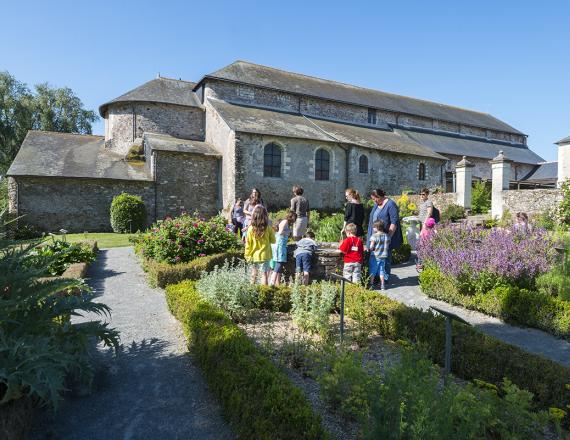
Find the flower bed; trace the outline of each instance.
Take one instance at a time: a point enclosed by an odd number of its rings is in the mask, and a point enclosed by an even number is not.
[[[176,218],[168,218],[152,227],[149,231],[134,238],[133,240],[136,252],[145,258],[156,262],[170,264],[187,263],[197,258],[221,253],[228,250],[235,249],[239,246],[236,235],[230,231],[226,229],[226,220],[220,216],[214,217],[208,220],[194,217],[187,214],[184,214]]]

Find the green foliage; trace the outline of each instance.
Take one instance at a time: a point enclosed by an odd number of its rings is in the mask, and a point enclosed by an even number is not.
[[[395,200],[397,204],[399,209],[399,214],[400,218],[402,218],[410,216],[417,215],[418,211],[418,207],[410,201],[408,194],[403,193],[400,197]]]
[[[15,228],[13,237],[17,240],[28,240],[38,238],[42,235],[35,226],[28,224],[24,222],[18,221],[17,227]]]
[[[557,297],[565,301],[570,301],[570,265],[560,262],[549,271],[539,276],[536,281],[537,288],[548,295]]]
[[[99,119],[96,113],[90,110],[85,110],[81,101],[70,88],[53,88],[46,83],[35,86],[35,92],[31,92],[27,85],[19,81],[7,72],[0,72],[0,174],[5,172],[16,155],[28,131],[32,129],[38,130],[85,134],[91,134],[91,124]]]
[[[291,288],[284,286],[272,286],[256,285],[256,291],[255,304],[257,308],[286,313],[291,311]]]
[[[403,243],[399,248],[395,249],[392,250],[392,264],[399,264],[404,263],[409,261],[411,254],[411,247],[409,244]]]
[[[565,385],[570,382],[570,369],[556,363],[480,333],[475,328],[453,323],[453,344],[452,373],[465,379],[481,379],[499,386],[504,378],[508,378],[520,388],[532,392],[535,396],[535,404],[544,409],[552,406],[563,408],[570,399],[570,393]],[[406,340],[425,343],[428,356],[439,365],[443,365],[444,361],[445,327],[443,318],[430,312],[408,307],[377,293],[354,286],[348,286],[346,293],[346,315],[357,321],[360,328],[373,330],[381,336],[393,340]]]
[[[401,364],[392,366],[387,370],[377,398],[372,401],[372,408],[370,429],[365,438],[434,440],[445,439],[522,439],[542,438],[543,433],[548,424],[548,415],[545,411],[538,413],[532,412],[531,407],[532,394],[519,388],[506,379],[501,383],[500,387],[469,385],[463,389],[451,383],[446,385],[441,389],[439,372],[430,361],[417,352],[408,351],[403,353]],[[499,390],[503,396],[499,397]]]
[[[147,273],[149,284],[154,287],[159,287],[164,288],[170,284],[175,284],[185,280],[198,280],[204,271],[209,272],[216,266],[222,265],[227,261],[238,261],[243,259],[243,252],[235,251],[228,251],[212,255],[197,258],[189,262],[185,263],[172,264],[158,262],[150,259],[143,258],[143,268]]]
[[[219,399],[226,415],[239,438],[264,440],[277,439],[305,439],[312,440],[329,438],[304,395],[271,360],[264,356],[258,347],[219,309],[203,299],[194,287],[192,282],[187,281],[179,284],[168,286],[166,290],[167,303],[171,311],[182,323],[191,341],[191,349],[201,368],[210,388]]]
[[[458,220],[466,218],[466,214],[465,209],[461,206],[455,204],[451,204],[445,208],[441,214],[441,221],[444,222],[449,221],[454,222]]]
[[[544,229],[550,231],[554,231],[557,225],[556,222],[556,216],[554,212],[546,211],[534,216],[530,219],[530,223],[534,225],[535,227]]]
[[[7,210],[8,206],[8,182],[7,178],[1,178],[0,181],[0,213],[2,213]]]
[[[113,198],[110,210],[110,220],[113,231],[119,233],[130,233],[145,230],[147,223],[147,214],[145,205],[141,197],[132,195],[126,193],[122,193]]]
[[[55,276],[62,275],[71,264],[83,262],[88,263],[95,261],[96,255],[89,245],[82,244],[72,244],[58,240],[50,244],[37,246],[36,248],[32,249],[24,262],[25,265],[35,267],[40,269],[45,267],[46,275]],[[50,262],[45,266],[46,260]]]
[[[302,330],[317,333],[324,337],[328,334],[330,314],[334,307],[337,290],[335,284],[325,282],[315,283],[303,287],[295,283],[292,288],[291,299],[291,313],[293,320]]]
[[[361,354],[348,351],[343,351],[332,359],[331,367],[318,377],[322,398],[330,405],[346,417],[365,422],[368,418],[371,403],[380,390],[380,382],[377,374],[372,374],[363,367]]]
[[[335,242],[340,240],[341,236],[340,232],[342,228],[344,221],[344,215],[340,213],[336,213],[329,216],[323,217],[319,222],[318,229],[314,231],[316,241],[323,242]]]
[[[255,285],[251,284],[247,266],[242,262],[237,265],[227,261],[220,267],[216,266],[209,272],[204,272],[199,280],[196,284],[196,289],[204,299],[225,312],[229,315],[231,319],[238,321],[244,318],[250,310],[254,308],[255,304],[254,298],[256,290]]]
[[[561,229],[566,230],[566,231],[570,230],[570,179],[561,184],[562,199],[559,203],[555,210],[555,214],[556,220]]]
[[[197,258],[220,253],[229,250],[237,249],[239,245],[237,236],[226,228],[226,220],[220,215],[207,220],[184,214],[176,218],[168,218],[154,226],[147,232],[134,238],[135,250],[138,254],[148,259],[170,264],[187,263]]]
[[[108,346],[118,347],[118,334],[105,323],[96,320],[74,324],[69,317],[90,313],[103,316],[108,315],[110,310],[106,305],[93,301],[93,295],[79,280],[65,279],[37,280],[46,273],[45,267],[50,265],[55,257],[46,256],[44,260],[45,266],[38,267],[25,264],[38,242],[29,245],[15,246],[7,242],[1,242],[0,248],[0,333],[0,406],[28,396],[42,404],[57,406],[65,387],[66,378],[72,377],[90,384],[93,374],[87,351],[87,344],[92,337]],[[65,294],[74,289],[78,294]]]
[[[462,294],[465,290],[460,281],[444,275],[437,268],[427,267],[419,274],[420,284],[423,292],[433,298],[498,317],[506,321],[537,328],[560,337],[570,338],[570,303],[563,298],[555,297],[552,293],[566,295],[568,291],[567,278],[555,275],[551,272],[541,276],[537,279],[538,291],[534,291],[497,283],[493,277],[488,277],[489,283],[485,285],[486,277],[482,277],[477,285],[477,290],[472,294]]]
[[[472,189],[471,211],[475,214],[486,214],[491,208],[491,189],[486,183],[482,181],[477,181],[474,185]]]

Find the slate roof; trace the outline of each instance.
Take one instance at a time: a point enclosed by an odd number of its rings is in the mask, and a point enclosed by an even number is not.
[[[566,137],[562,139],[555,143],[558,144],[563,144],[570,143],[570,136],[569,136],[567,137]]]
[[[187,153],[200,154],[218,157],[222,155],[210,144],[206,142],[176,138],[168,135],[152,133],[144,133],[144,142],[153,150]]]
[[[104,136],[79,135],[39,131],[29,131],[17,155],[9,169],[7,175],[14,176],[65,177],[94,178],[145,181],[152,180],[149,172],[144,165],[134,165],[124,160],[121,156],[104,148]]]
[[[307,117],[300,114],[286,113],[265,109],[248,107],[210,99],[209,101],[222,118],[234,131],[278,136],[292,138],[307,139],[338,143],[345,143],[372,149],[446,160],[446,158],[415,142],[406,137],[390,131],[346,124]]]
[[[444,155],[448,154],[487,159],[491,160],[498,155],[499,151],[503,151],[506,158],[520,163],[533,164],[537,164],[545,160],[526,147],[516,147],[503,144],[452,136],[400,129],[395,129],[396,132],[424,146]]]
[[[527,175],[520,180],[526,181],[556,182],[558,174],[558,162],[545,162],[540,164]]]
[[[512,133],[524,134],[511,126],[489,114],[424,100],[417,99],[323,79],[285,71],[244,61],[237,61],[204,77],[226,80],[236,82],[331,100],[426,117]]]
[[[192,82],[160,77],[147,82],[136,88],[110,101],[105,103],[99,107],[99,112],[102,118],[109,105],[117,103],[140,102],[148,102],[172,104],[191,107],[203,108],[199,99],[193,90],[196,84]]]

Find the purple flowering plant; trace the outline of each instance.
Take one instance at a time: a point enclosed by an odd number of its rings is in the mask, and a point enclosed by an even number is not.
[[[198,257],[215,254],[238,247],[238,241],[235,234],[225,229],[226,221],[222,216],[217,216],[207,220],[184,213],[180,216],[175,218],[168,217],[154,225],[145,233],[140,235],[134,239],[136,252],[148,258],[161,262],[172,264],[188,262]]]
[[[535,278],[553,268],[556,258],[555,241],[545,230],[537,229],[530,233],[522,233],[509,229],[487,229],[462,225],[452,225],[444,224],[436,228],[435,233],[420,242],[417,253],[425,267],[435,268],[454,280],[462,293],[483,293],[499,285],[512,285],[523,288],[534,288]]]

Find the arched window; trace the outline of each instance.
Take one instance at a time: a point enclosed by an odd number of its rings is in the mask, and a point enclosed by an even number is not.
[[[422,180],[420,181],[426,180],[426,168],[424,163],[420,163],[418,169],[418,180]]]
[[[329,180],[330,162],[330,156],[329,152],[323,149],[317,149],[315,157],[315,180]]]
[[[361,155],[359,159],[359,173],[366,174],[368,173],[368,159],[366,155]]]
[[[264,148],[264,177],[281,177],[281,149],[278,145],[274,143],[269,143]]]

